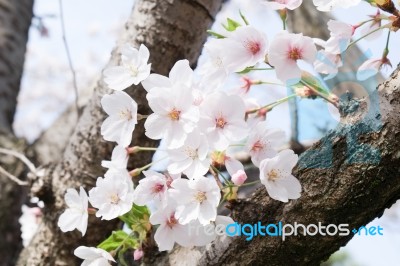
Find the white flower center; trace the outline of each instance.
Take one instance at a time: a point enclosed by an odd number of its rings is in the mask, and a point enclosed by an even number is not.
[[[133,118],[131,113],[129,109],[128,108],[121,110],[119,113],[120,118],[125,120],[129,120],[128,121],[132,119]]]
[[[180,111],[175,108],[173,108],[168,115],[170,119],[174,121],[178,121],[180,118],[181,111]]]
[[[275,181],[280,178],[279,171],[278,171],[274,169],[271,170],[271,171],[266,174],[267,179],[270,181]]]
[[[110,200],[111,204],[114,204],[115,205],[119,203],[120,199],[118,195],[119,194],[114,193],[110,196]]]
[[[197,150],[194,149],[188,146],[186,146],[184,150],[185,154],[193,160],[197,158],[198,158]]]
[[[213,65],[217,68],[221,68],[223,67],[223,63],[221,58],[218,56],[219,57],[215,57],[212,61]]]
[[[133,77],[137,77],[139,73],[139,71],[138,67],[137,67],[133,65],[129,65],[129,69],[131,73],[131,74]]]
[[[195,200],[200,203],[204,202],[207,198],[206,196],[206,192],[205,192],[200,191],[196,193],[194,197]]]

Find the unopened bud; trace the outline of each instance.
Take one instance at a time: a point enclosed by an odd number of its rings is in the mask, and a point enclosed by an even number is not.
[[[247,175],[243,170],[239,170],[234,174],[232,175],[231,179],[234,184],[238,186],[241,186],[247,179]]]
[[[137,261],[135,260],[140,260],[143,256],[144,253],[143,250],[139,249],[136,249],[133,254],[134,260]]]

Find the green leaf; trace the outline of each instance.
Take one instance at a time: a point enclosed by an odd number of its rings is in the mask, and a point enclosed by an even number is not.
[[[324,95],[329,96],[330,94],[330,93],[323,85],[320,81],[311,74],[305,71],[303,71],[302,74],[301,81],[297,84],[292,87],[302,87],[305,85],[312,87],[314,89]]]
[[[107,251],[108,252],[115,250],[119,248],[123,248],[125,250],[128,248],[136,248],[138,245],[138,241],[131,235],[129,235],[125,232],[121,230],[117,231],[113,231],[111,235],[105,240],[97,246],[97,247]]]
[[[238,74],[246,74],[253,70],[254,66],[249,66],[251,67],[247,67],[243,70],[239,72],[235,72]]]
[[[140,206],[133,204],[132,209],[127,213],[122,216],[118,217],[129,226],[129,228],[136,232],[139,235],[139,239],[143,240],[146,238],[147,232],[151,229],[151,225],[149,221],[150,213],[146,206]]]
[[[227,24],[222,24],[223,27],[228,31],[233,31],[237,29],[235,28],[242,26],[240,23],[232,19],[228,18],[227,19]]]
[[[207,30],[207,34],[208,33],[213,36],[219,39],[227,38],[225,36],[211,30]]]
[[[249,25],[249,23],[247,19],[243,14],[240,9],[239,12],[239,13],[242,19],[246,25]]]

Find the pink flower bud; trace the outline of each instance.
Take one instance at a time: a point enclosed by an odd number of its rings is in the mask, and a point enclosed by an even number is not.
[[[134,252],[133,257],[134,255],[134,260],[140,260],[142,258],[144,253],[143,254],[143,250],[139,249],[136,249]]]
[[[245,181],[246,181],[247,177],[246,173],[242,170],[238,170],[235,174],[233,174],[231,179],[234,184],[238,186],[242,185]]]

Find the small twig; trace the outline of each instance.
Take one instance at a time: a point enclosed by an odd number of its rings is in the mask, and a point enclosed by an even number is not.
[[[36,174],[37,170],[33,163],[24,155],[23,154],[16,151],[11,150],[2,148],[0,148],[0,153],[13,156],[21,160],[29,169],[32,173]]]
[[[2,167],[0,165],[0,173],[4,174],[7,177],[11,180],[18,184],[19,185],[23,186],[27,186],[28,184],[28,182],[27,181],[23,181],[19,179],[18,178],[7,171]]]
[[[73,85],[75,93],[75,104],[77,112],[78,118],[80,114],[80,113],[78,101],[79,100],[78,95],[78,89],[76,77],[76,73],[74,69],[71,57],[69,46],[66,37],[65,25],[64,20],[63,9],[62,4],[62,0],[59,0],[59,7],[61,24],[62,36],[63,41],[66,53],[68,60],[70,70],[72,74],[73,80]]]

